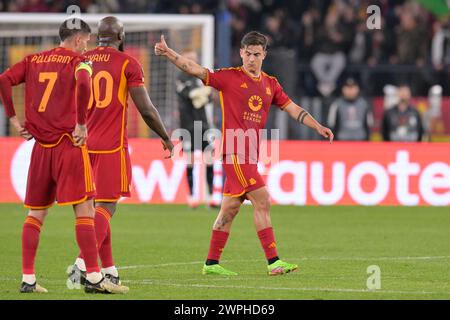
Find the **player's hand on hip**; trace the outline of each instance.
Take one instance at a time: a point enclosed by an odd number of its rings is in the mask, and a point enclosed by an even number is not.
[[[10,121],[11,123],[23,139],[29,140],[33,138],[33,137],[24,127],[19,121],[16,116],[12,117],[11,116]]]
[[[26,140],[31,140],[33,137],[26,129],[22,127],[22,128],[19,132],[22,138],[24,138]]]
[[[169,158],[173,157],[174,150],[174,146],[171,140],[161,140],[163,147],[164,150],[169,150],[170,154],[169,155],[164,157],[165,159],[169,159]]]
[[[166,41],[165,43],[164,35],[161,35],[161,37],[160,42],[156,43],[155,46],[155,54],[158,55],[166,55],[167,51],[168,51],[168,47]]]
[[[325,138],[327,138],[331,144],[333,142],[334,136],[333,132],[328,128],[323,126],[320,126],[317,130],[318,133]]]
[[[74,131],[73,130],[72,136],[74,140],[74,146],[80,146],[85,144],[87,137],[87,129],[86,125],[83,125],[77,124]]]

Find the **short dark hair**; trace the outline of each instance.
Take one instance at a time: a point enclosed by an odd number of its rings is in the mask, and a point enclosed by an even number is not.
[[[248,32],[250,33],[245,34],[241,41],[241,48],[244,48],[251,45],[260,45],[262,46],[264,50],[266,50],[268,42],[268,38],[263,34],[259,32],[255,31]]]
[[[61,41],[63,41],[71,37],[76,34],[81,33],[91,33],[91,29],[88,24],[84,21],[80,19],[76,18],[72,19],[69,19],[63,22],[60,27],[59,30],[59,36]]]

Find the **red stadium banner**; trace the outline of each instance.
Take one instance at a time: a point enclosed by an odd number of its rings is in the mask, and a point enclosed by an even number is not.
[[[332,144],[325,142],[280,141],[279,158],[277,162],[267,165],[260,163],[259,169],[265,180],[274,204],[311,205],[417,205],[450,206],[450,143],[396,143],[336,142]],[[155,139],[129,139],[133,172],[132,198],[123,199],[122,203],[186,203],[188,190],[185,174],[185,162],[181,159],[176,160],[164,159],[160,141]],[[28,167],[33,141],[25,142],[18,138],[0,138],[2,153],[0,160],[0,202],[20,203],[24,199]]]

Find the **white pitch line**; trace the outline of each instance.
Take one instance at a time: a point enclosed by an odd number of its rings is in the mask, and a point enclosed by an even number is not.
[[[117,267],[117,269],[122,269],[120,270],[127,269],[136,269],[143,268],[160,267],[173,266],[184,265],[188,265],[201,264],[205,262],[203,261],[193,261],[191,262],[177,262],[160,264],[150,265],[141,265],[129,266],[125,266]]]
[[[436,295],[441,294],[446,295],[450,295],[450,292],[441,292],[419,291],[408,291],[386,290],[350,289],[352,288],[310,288],[306,287],[292,288],[285,287],[249,286],[222,285],[204,284],[195,283],[191,284],[167,282],[149,279],[144,279],[142,280],[122,280],[123,283],[142,285],[154,285],[178,287],[208,288],[225,289],[239,289],[258,290],[289,291],[312,292],[336,292],[359,293],[380,293],[391,294],[414,295]],[[61,280],[51,279],[46,279],[45,283],[62,283]],[[12,281],[16,282],[20,279],[12,278],[0,278],[0,281]],[[188,279],[191,280],[200,280],[198,279]]]
[[[206,288],[229,289],[263,290],[286,291],[303,291],[308,292],[312,291],[329,292],[339,292],[362,293],[380,293],[401,294],[426,295],[441,294],[450,295],[450,292],[440,292],[418,291],[408,291],[386,290],[377,290],[341,288],[297,288],[277,287],[257,286],[259,287],[251,286],[220,285],[200,284],[182,284],[178,283],[162,282],[149,279],[145,279],[140,281],[123,281],[123,282],[132,284],[151,285],[171,286],[176,287],[183,287]]]
[[[383,261],[392,261],[415,260],[431,260],[450,259],[450,256],[415,256],[417,257],[411,256],[408,256],[404,257],[341,257],[343,258],[335,257],[337,258],[329,257],[325,257],[305,258],[301,258],[297,260],[320,260],[341,261],[370,261],[374,260]]]
[[[422,260],[433,260],[450,259],[450,256],[408,256],[404,257],[318,257],[290,258],[286,258],[286,260],[297,261],[312,261],[316,260],[321,261],[389,261]],[[144,265],[137,265],[117,267],[117,268],[122,270],[127,269],[154,268],[172,266],[179,266],[188,265],[203,264],[205,261],[192,261],[190,262],[176,262],[160,264]],[[221,262],[254,262],[263,261],[263,259],[241,259],[237,260],[224,260]]]

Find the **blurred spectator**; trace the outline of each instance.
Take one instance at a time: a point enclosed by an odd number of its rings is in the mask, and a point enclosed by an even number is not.
[[[0,0],[0,11],[7,11],[11,10],[9,8],[9,0]]]
[[[441,70],[446,67],[450,66],[450,18],[447,18],[446,21],[440,22],[441,21],[436,21],[433,27],[434,29],[434,35],[432,39],[431,54],[431,59],[433,66],[436,70]]]
[[[384,141],[389,141],[412,142],[416,141],[418,142],[422,141],[422,137],[424,132],[422,120],[420,113],[410,104],[411,96],[411,91],[409,87],[405,85],[401,85],[398,89],[398,104],[385,111],[382,122],[382,135]]]
[[[360,95],[360,89],[358,84],[354,78],[347,78],[342,88],[342,96],[334,101],[331,105],[328,116],[328,125],[334,132],[336,140],[355,141],[368,141],[370,137],[370,129],[373,124],[373,117],[369,103]]]
[[[300,22],[301,26],[301,33],[299,38],[300,47],[298,48],[300,61],[308,64],[314,53],[313,51],[316,41],[317,35],[320,24],[320,12],[315,7],[311,7],[303,14]]]
[[[345,17],[341,17],[337,9],[333,8],[328,11],[326,16],[324,25],[319,30],[317,40],[317,51],[312,58],[311,63],[312,70],[318,82],[318,90],[322,95],[327,97],[335,90],[338,79],[345,67],[346,59],[346,53],[349,49],[352,40],[351,21],[351,14],[346,14]],[[351,7],[347,7],[348,11],[352,11]]]
[[[404,7],[400,12],[400,25],[396,32],[396,54],[390,57],[391,63],[406,64],[421,66],[423,66],[426,60],[427,52],[427,37],[423,26],[418,23],[419,17],[414,16],[413,12],[406,10]]]
[[[268,37],[269,41],[269,45],[270,49],[280,47],[289,48],[293,47],[297,39],[295,28],[291,23],[287,16],[285,10],[277,9],[273,14],[268,16],[265,20],[264,26],[261,31]]]
[[[114,12],[118,12],[120,9],[120,4],[118,0],[105,0],[101,1],[95,1],[90,4],[87,8],[86,11],[89,13],[93,13]]]
[[[449,70],[450,66],[450,18],[448,17],[443,21],[436,21],[433,26],[434,31],[434,35],[432,39],[431,48],[431,60],[433,68],[435,72],[436,76],[435,82],[440,84],[444,89],[444,93],[449,96],[450,92]]]
[[[400,23],[395,32],[396,34],[395,41],[396,45],[395,52],[390,58],[390,63],[395,64],[414,66],[417,67],[396,74],[397,82],[402,83],[409,82],[411,88],[415,93],[426,94],[428,83],[427,85],[429,74],[421,68],[425,66],[427,61],[428,45],[427,33],[424,27],[425,17],[421,16],[421,11],[414,6],[406,4],[398,8],[398,14]]]

